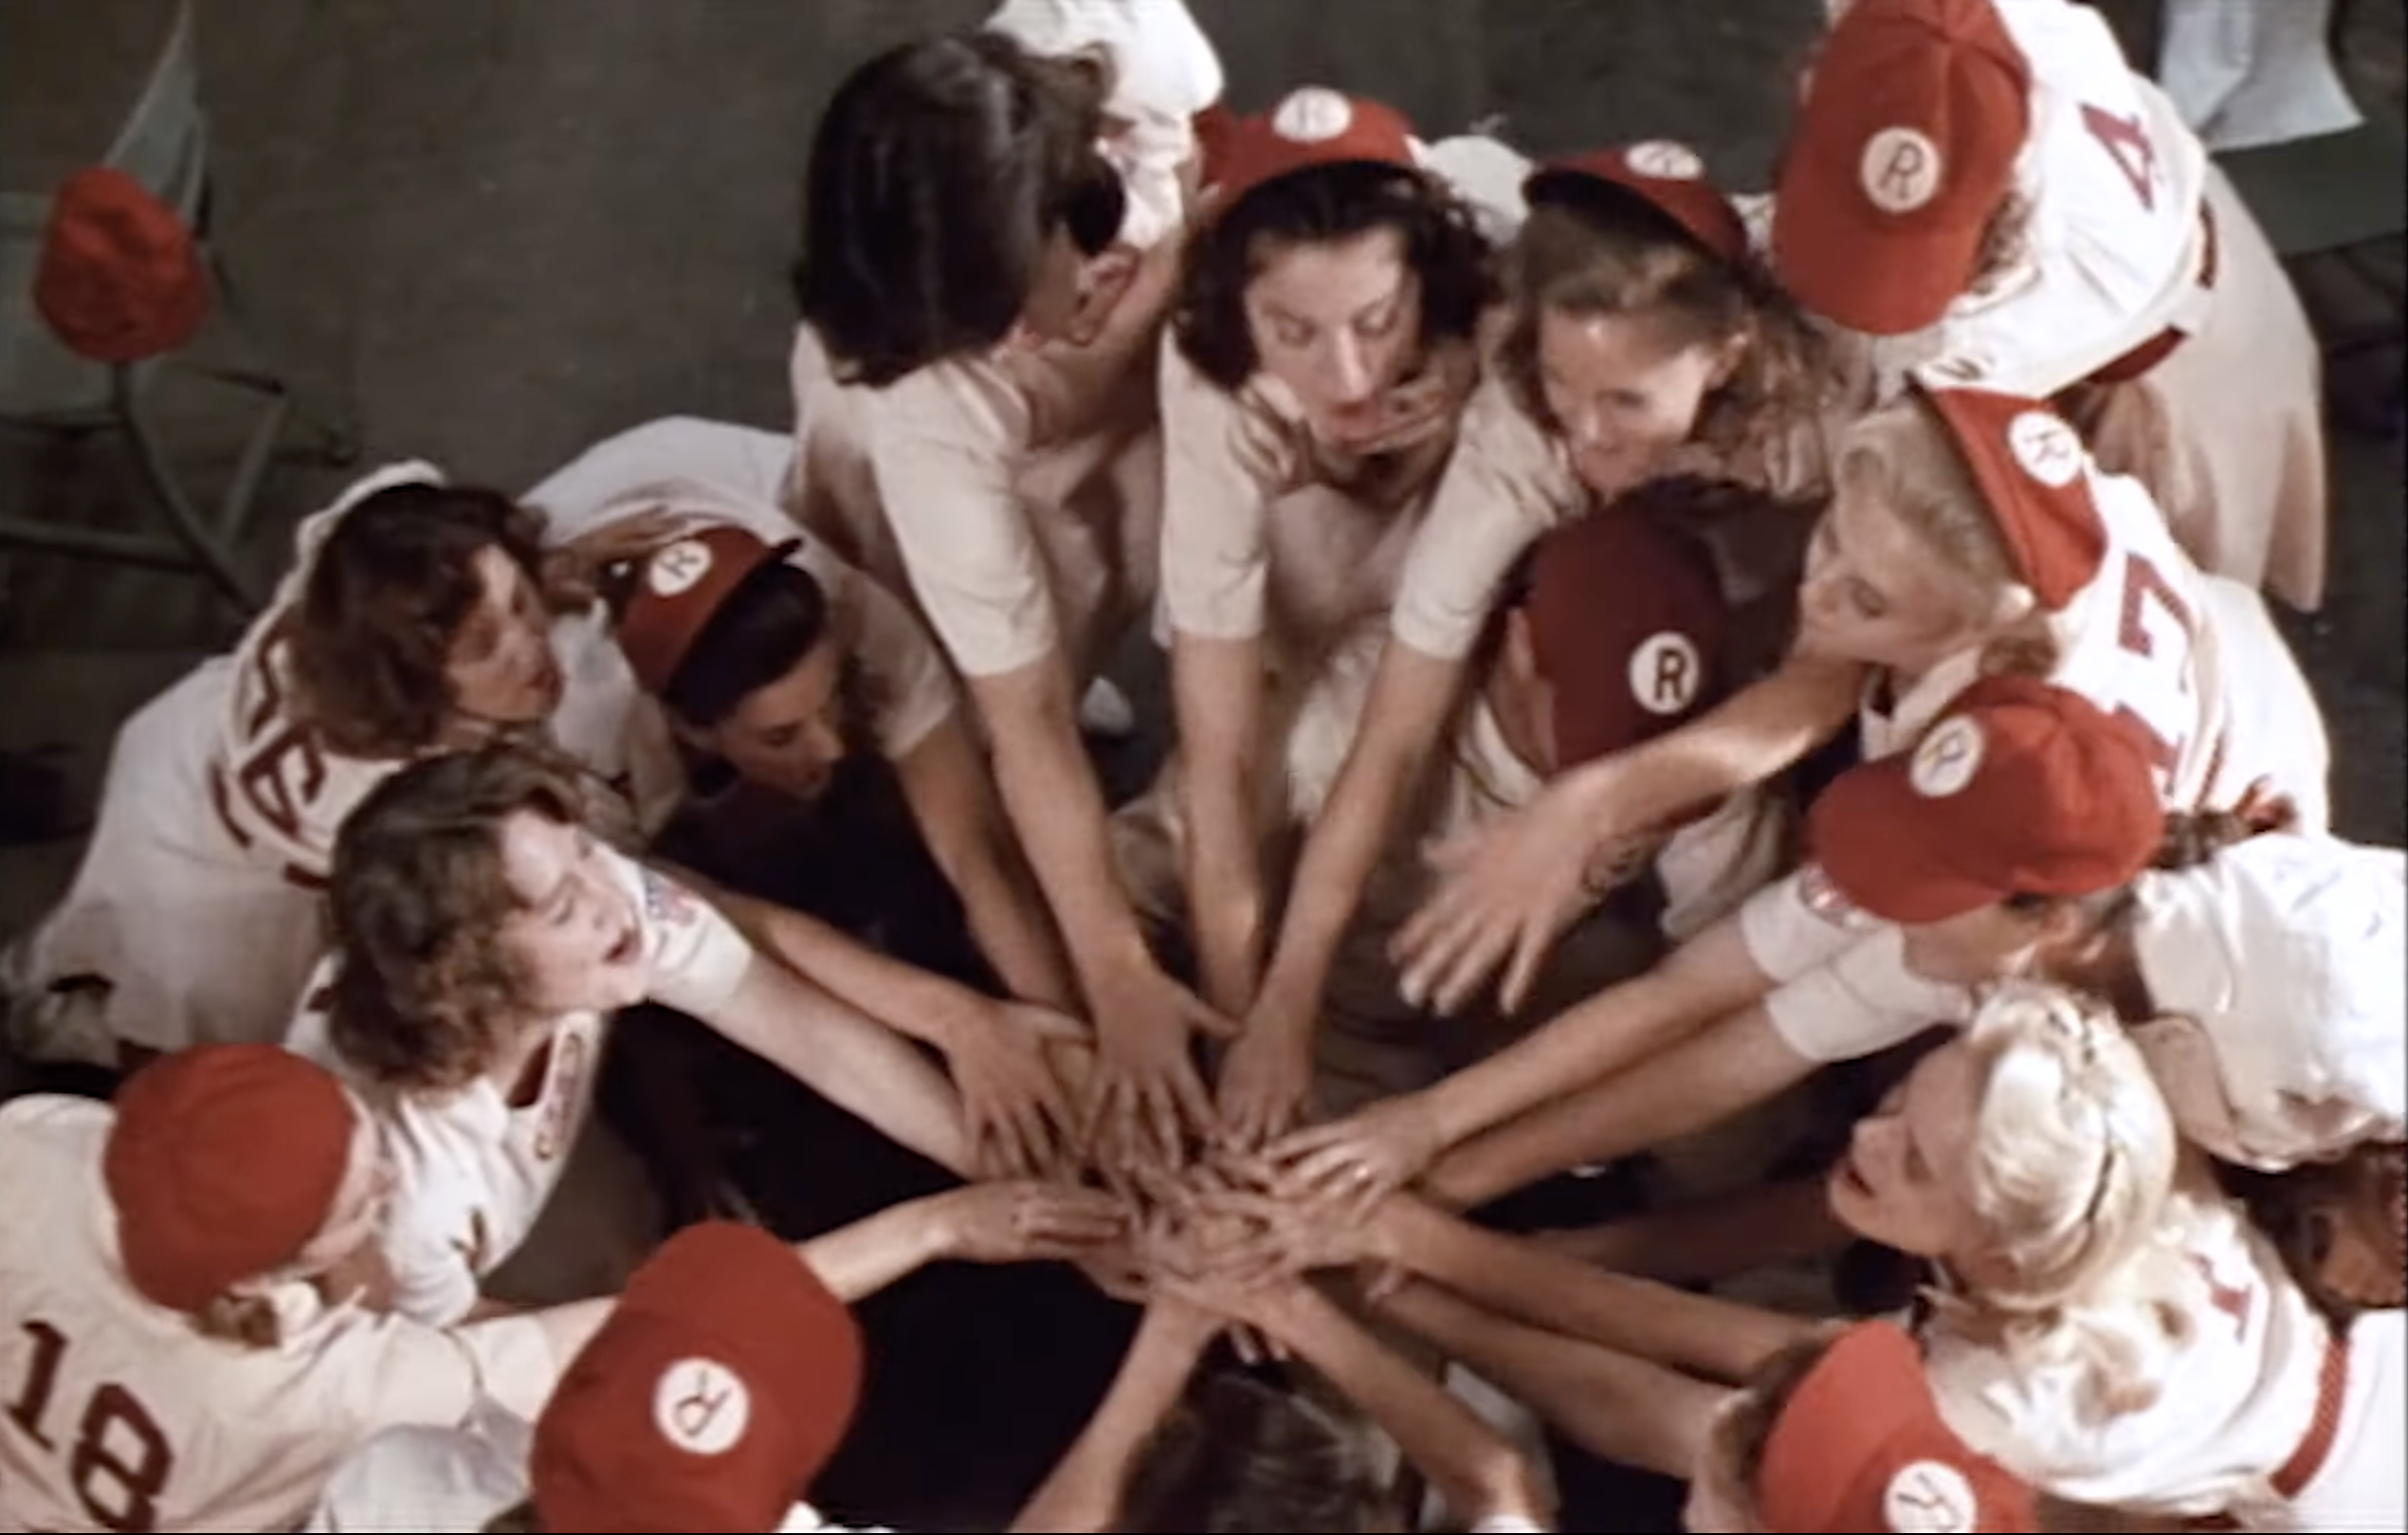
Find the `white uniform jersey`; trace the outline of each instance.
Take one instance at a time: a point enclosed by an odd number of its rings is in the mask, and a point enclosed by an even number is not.
[[[410,462],[371,474],[297,529],[295,563],[232,654],[205,662],[141,708],[120,728],[104,783],[98,825],[70,891],[13,959],[14,981],[31,993],[66,978],[96,977],[109,986],[97,1021],[108,1036],[164,1052],[200,1042],[270,1042],[279,1037],[322,938],[321,895],[338,829],[354,808],[404,761],[353,758],[332,750],[295,714],[288,663],[290,617],[322,541],[351,507],[383,488],[439,479],[431,466]],[[664,727],[631,717],[624,703],[626,667],[592,612],[559,618],[552,635],[566,684],[552,733],[612,794],[596,796],[598,814],[624,837],[655,831],[675,796],[662,771],[675,768]]]
[[[844,561],[827,542],[793,523],[779,504],[792,476],[793,438],[751,428],[684,417],[656,420],[596,444],[528,492],[523,501],[546,518],[548,542],[556,544],[652,512],[739,525],[768,542],[798,542],[788,560],[815,577],[827,595],[834,620],[873,685],[875,745],[892,760],[906,758],[958,708],[957,687],[935,644],[902,599]],[[630,697],[625,739],[667,739],[656,704]],[[677,771],[672,754],[665,771]]]
[[[119,1266],[114,1213],[100,1169],[113,1112],[98,1101],[33,1095],[0,1107],[0,1379],[10,1406],[0,1421],[0,1529],[256,1531],[291,1527],[304,1517],[335,1465],[369,1435],[394,1424],[459,1425],[486,1392],[529,1415],[540,1409],[559,1370],[538,1323],[517,1317],[447,1331],[346,1305],[326,1307],[309,1285],[286,1285],[272,1295],[284,1342],[263,1349],[202,1336],[188,1318],[155,1306],[132,1289]]]
[[[490,1520],[529,1498],[528,1464],[534,1430],[526,1420],[488,1404],[462,1430],[409,1427],[387,1430],[367,1442],[337,1470],[305,1527],[313,1535],[476,1535]],[[826,1523],[809,1504],[796,1504],[778,1527],[779,1534],[857,1530],[890,1535],[883,1526],[847,1526]]]
[[[2261,777],[2293,798],[2308,830],[2322,830],[2326,814],[2330,748],[2308,682],[2253,592],[2200,573],[2175,542],[2145,491],[2136,481],[2086,470],[2109,545],[2096,577],[2048,621],[2048,635],[2057,653],[2049,680],[2142,725],[2153,742],[2162,791],[2170,809],[2229,808]],[[1909,747],[1980,669],[1981,654],[1970,650],[1943,662],[1885,705],[1871,697],[1860,714],[1860,747],[1869,760]]]
[[[359,1085],[375,1106],[396,1181],[385,1221],[384,1241],[396,1283],[396,1309],[436,1325],[456,1322],[476,1304],[482,1281],[521,1244],[550,1198],[591,1112],[609,1021],[593,1012],[563,1015],[554,1026],[538,1090],[524,1107],[509,1104],[510,1084],[483,1078],[449,1095],[399,1094],[376,1089],[333,1047],[325,1010],[335,959],[322,964],[288,1038],[288,1047]],[[649,973],[648,998],[689,1013],[706,1015],[735,992],[754,960],[752,946],[715,907],[661,871],[605,849],[598,850],[637,909]]]
[[[2043,1492],[2087,1505],[2184,1517],[2230,1512],[2249,1529],[2394,1529],[2408,1508],[2397,1434],[2402,1420],[2398,1352],[2399,1311],[2371,1314],[2350,1332],[2348,1371],[2332,1444],[2293,1496],[2276,1488],[2277,1473],[2295,1460],[2321,1408],[2330,1334],[2264,1238],[2233,1205],[2212,1198],[2180,1215],[2187,1285],[2162,1301],[2170,1325],[2137,1316],[2130,1323],[2147,1341],[2135,1364],[2155,1398],[2136,1410],[2110,1414],[2092,1402],[2080,1367],[2064,1360],[2017,1361],[1996,1345],[1957,1335],[1942,1320],[1925,1328],[1927,1369],[1942,1414],[1955,1433]]]
[[[2199,211],[2208,172],[2207,153],[2161,90],[2132,72],[2105,19],[2089,7],[2064,0],[1993,0],[2007,29],[2030,64],[2030,134],[2015,166],[2012,187],[2028,212],[2021,247],[2009,265],[1957,301],[1931,331],[1872,344],[1888,394],[1903,385],[1908,365],[1936,385],[1977,385],[1993,391],[2048,397],[2099,370],[2172,325],[2194,329],[2202,322],[2208,295],[2198,283],[2204,251]]]

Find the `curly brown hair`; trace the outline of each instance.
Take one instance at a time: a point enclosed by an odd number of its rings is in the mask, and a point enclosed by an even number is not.
[[[1627,188],[1583,178],[1557,186],[1535,202],[1505,259],[1512,317],[1497,356],[1501,374],[1533,419],[1560,430],[1545,402],[1538,358],[1540,323],[1548,312],[1579,317],[1642,316],[1664,327],[1682,345],[1716,345],[1742,337],[1745,345],[1733,376],[1707,398],[1696,430],[1702,442],[1735,450],[1766,431],[1813,415],[1841,385],[1827,344],[1756,257],[1731,263],[1708,249],[1665,212]]]
[[[1271,253],[1285,247],[1338,243],[1379,228],[1396,229],[1404,244],[1405,264],[1420,282],[1421,346],[1473,336],[1482,313],[1499,295],[1493,249],[1462,199],[1436,177],[1419,169],[1368,162],[1342,162],[1293,172],[1249,191],[1189,238],[1171,321],[1178,348],[1202,376],[1226,392],[1236,393],[1257,370],[1260,361],[1245,308],[1245,294]]]
[[[544,579],[541,518],[497,490],[409,483],[380,490],[341,515],[319,549],[285,624],[297,713],[338,753],[367,758],[409,758],[438,742],[456,704],[447,670],[454,639],[484,598],[475,557],[496,546],[540,588]]]
[[[524,905],[507,881],[499,838],[504,821],[522,811],[566,826],[582,821],[584,792],[578,769],[555,750],[533,741],[503,740],[415,762],[379,784],[346,819],[337,838],[328,894],[330,923],[338,958],[329,1014],[329,1037],[343,1058],[386,1089],[440,1092],[464,1087],[491,1066],[523,1003],[524,970],[502,940],[504,925]]]

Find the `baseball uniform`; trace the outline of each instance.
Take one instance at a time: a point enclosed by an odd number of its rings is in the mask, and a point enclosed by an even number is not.
[[[958,690],[934,643],[899,597],[844,562],[825,541],[794,525],[779,505],[794,454],[790,437],[729,424],[676,416],[651,422],[596,444],[528,492],[523,502],[546,517],[548,542],[561,543],[641,515],[661,514],[698,524],[734,523],[771,544],[797,544],[786,558],[816,578],[873,687],[875,745],[892,760],[905,758],[958,707]]]
[[[1079,679],[1092,677],[1127,626],[1149,611],[1158,566],[1162,458],[1151,375],[1160,321],[1175,283],[1188,202],[1181,177],[1195,150],[1191,119],[1218,98],[1220,67],[1183,4],[1015,3],[997,11],[994,24],[1039,53],[1068,57],[1099,48],[1113,66],[1108,117],[1138,127],[1103,146],[1131,196],[1122,240],[1140,251],[1137,274],[1091,340],[1012,344],[932,364],[880,389],[841,382],[815,331],[799,327],[791,360],[798,449],[787,500],[795,519],[895,593],[908,593],[958,672],[974,678],[1012,672],[1062,648]]]
[[[0,1107],[0,1377],[12,1405],[0,1425],[0,1528],[251,1531],[291,1527],[305,1516],[328,1473],[364,1438],[393,1424],[460,1425],[486,1394],[527,1415],[538,1410],[559,1370],[538,1323],[502,1319],[447,1331],[346,1305],[328,1307],[307,1284],[283,1285],[271,1294],[285,1341],[256,1349],[200,1336],[188,1318],[155,1305],[133,1290],[120,1266],[113,1208],[100,1169],[114,1111],[94,1101],[32,1095]]]
[[[1321,441],[1301,401],[1276,376],[1261,369],[1233,393],[1204,379],[1166,332],[1158,374],[1166,461],[1162,530],[1162,607],[1169,630],[1203,639],[1274,639],[1274,654],[1310,657],[1361,618],[1386,612],[1405,552],[1447,458],[1464,401],[1478,378],[1480,347],[1470,337],[1437,339],[1381,397],[1384,419],[1398,422],[1368,455]],[[1529,162],[1501,144],[1473,137],[1447,141],[1445,155],[1415,141],[1404,118],[1384,105],[1317,86],[1295,90],[1268,113],[1233,123],[1207,174],[1211,208],[1224,210],[1268,182],[1338,163],[1424,167],[1470,206],[1483,209],[1482,225],[1510,235]]]
[[[2134,1030],[2186,1137],[2226,1160],[2271,1172],[2342,1155],[2365,1141],[2399,1141],[2408,1125],[2408,992],[2399,962],[2408,893],[2408,857],[2398,850],[2356,846],[2326,837],[2271,832],[2220,850],[2203,866],[2143,876],[2132,925],[2133,956],[2161,1018]]]
[[[2178,546],[2139,482],[2100,471],[2061,419],[2036,406],[2019,411],[2011,397],[1938,390],[1929,398],[1955,418],[1956,437],[2009,544],[2041,549],[2053,579],[2071,590],[2041,593],[2053,660],[2049,679],[2137,720],[2156,740],[2167,804],[2181,809],[2230,807],[2260,777],[2292,797],[2306,829],[2319,830],[2328,819],[2329,750],[2320,713],[2303,673],[2253,592],[2200,573]],[[1885,757],[1918,739],[1926,725],[1984,667],[1980,651],[1966,651],[1941,663],[1901,691],[1877,681],[1859,717],[1865,758]]]
[[[1958,1434],[2046,1493],[2092,1506],[2179,1516],[2230,1513],[2245,1529],[2391,1529],[2408,1513],[2408,1468],[2398,1449],[2408,1420],[2401,1368],[2402,1312],[2368,1313],[2337,1339],[2286,1273],[2272,1248],[2230,1203],[2180,1199],[2168,1218],[2190,1273],[2179,1292],[2128,1303],[2123,1322],[2139,1334],[2132,1367],[2155,1394],[2144,1405],[2117,1414],[2094,1399],[2080,1362],[2041,1353],[2020,1360],[1995,1343],[1964,1336],[1939,1321],[1925,1328],[1927,1368],[1944,1418]]]
[[[1879,24],[1836,27],[1816,73],[1833,72],[1832,94],[1863,105],[1809,103],[1782,185],[1776,263],[1804,303],[1845,323],[1908,252],[1877,250],[1840,232],[1842,218],[1863,225],[1952,225],[1961,238],[1989,216],[1989,205],[1952,209],[1952,184],[1996,180],[2024,210],[2024,229],[2008,261],[1920,330],[1842,340],[1869,346],[1878,397],[1893,395],[1908,377],[2049,397],[2088,383],[2080,421],[2106,468],[2141,478],[2199,566],[2311,608],[2321,599],[2325,558],[2325,473],[2319,418],[2320,357],[2304,312],[2263,233],[2166,95],[2130,69],[2103,17],[2069,0],[1992,0],[2002,33],[1957,39],[1953,54],[1925,46],[1925,70],[1963,67],[1964,54],[1985,54],[1992,90],[1931,83],[1933,101],[1954,101],[1953,121],[1925,117],[1898,98],[1890,120],[1881,93],[1859,88],[1858,69],[1900,70],[1870,38]],[[1948,10],[1948,6],[1885,7],[1897,16]],[[1819,231],[1805,223],[1820,207],[1833,223]]]
[[[556,1019],[533,1103],[513,1107],[510,1084],[484,1077],[455,1092],[442,1094],[375,1093],[381,1127],[396,1179],[383,1235],[397,1285],[396,1307],[404,1314],[438,1325],[458,1321],[477,1302],[482,1281],[522,1243],[557,1187],[571,1153],[587,1128],[611,1020],[596,1013],[576,1013]],[[686,1012],[706,1014],[733,994],[755,960],[751,944],[710,905],[666,874],[604,848],[596,850],[637,912],[649,973],[648,998]],[[324,1011],[333,958],[319,972],[287,1038],[287,1046],[354,1082],[361,1078],[334,1047]]]

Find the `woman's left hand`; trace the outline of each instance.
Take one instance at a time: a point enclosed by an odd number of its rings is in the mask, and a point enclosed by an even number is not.
[[[1438,885],[1392,941],[1391,955],[1400,969],[1400,992],[1407,1002],[1449,1014],[1462,1008],[1502,964],[1501,1005],[1509,1013],[1523,1004],[1555,941],[1595,903],[1589,875],[1598,849],[1607,842],[1591,797],[1571,794],[1560,783],[1544,790],[1523,810],[1439,844],[1428,852]]]
[[[614,521],[577,535],[545,555],[544,575],[546,589],[556,600],[588,604],[596,598],[602,575],[610,566],[648,557],[691,531],[702,521],[692,515],[659,509]]]

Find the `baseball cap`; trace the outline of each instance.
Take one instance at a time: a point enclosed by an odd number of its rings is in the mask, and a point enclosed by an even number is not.
[[[2231,1127],[2207,1145],[2223,1159],[2275,1172],[2333,1151],[2337,1139],[2365,1132],[2396,1138],[2408,1110],[2407,978],[2401,961],[2408,914],[2408,855],[2397,849],[2362,847],[2322,835],[2267,833],[2220,850],[2203,865],[2153,876],[2143,884],[2133,940],[2139,967],[2159,1010],[2193,1017],[2211,1039]]]
[[[124,172],[90,166],[68,176],[52,202],[33,289],[35,307],[61,342],[82,356],[106,363],[128,363],[173,351],[190,339],[207,316],[210,294],[192,231],[176,212]]]
[[[133,1288],[155,1305],[183,1313],[197,1312],[239,1281],[257,1277],[290,1262],[323,1226],[348,1168],[357,1120],[353,1103],[335,1076],[279,1046],[205,1043],[162,1057],[141,1068],[119,1087],[102,1160],[103,1176],[116,1215],[120,1261]]]
[[[757,1227],[713,1220],[681,1230],[637,1270],[613,1311],[568,1368],[536,1425],[529,1469],[533,1497],[545,1527],[556,1532],[706,1532],[775,1530],[842,1440],[858,1399],[863,1368],[862,1337],[851,1314],[793,1250]]]
[[[724,522],[705,526],[654,551],[645,561],[619,614],[614,635],[640,686],[655,697],[665,691],[702,632],[734,591],[756,571],[784,557],[801,544],[799,539],[774,543],[737,524]]]
[[[1748,255],[1749,242],[1744,223],[1727,196],[1706,177],[1703,157],[1684,143],[1660,139],[1605,149],[1549,161],[1532,173],[1523,185],[1524,198],[1533,206],[1550,202],[1575,205],[1583,195],[1593,196],[1600,184],[1631,192],[1673,221],[1693,240],[1724,262],[1739,263]]]
[[[1809,812],[1808,835],[1813,855],[1836,891],[1852,905],[1886,921],[1908,924],[1937,923],[2021,894],[2069,897],[2118,889],[2150,865],[2163,839],[2164,820],[2149,747],[2139,728],[2067,689],[2026,676],[1983,677],[1965,688],[1909,751],[1852,768],[1826,788]]]
[[[1231,208],[1240,198],[1268,182],[1308,168],[1343,163],[1372,163],[1412,169],[1420,163],[1409,120],[1399,112],[1380,102],[1315,84],[1291,91],[1268,113],[1237,117],[1207,141],[1205,179],[1214,211]]]
[[[2090,489],[2088,452],[2072,426],[2043,400],[1971,388],[1937,388],[1923,391],[1979,490],[2021,578],[2045,609],[2062,610],[2097,576],[2108,549],[2108,534]]]
[[[2006,192],[2030,129],[2031,68],[1989,0],[1857,0],[1837,17],[1826,38],[1776,179],[1771,253],[1782,283],[1804,306],[1850,329],[1872,335],[1903,335],[1935,323],[1971,282],[1984,228]]]
[[[1793,1391],[1769,1433],[1755,1478],[1756,1506],[1764,1528],[1795,1535],[1877,1531],[2006,1532],[2036,1530],[2036,1503],[2029,1489],[1995,1462],[1973,1452],[1947,1427],[1938,1412],[1915,1340],[1892,1323],[1874,1321],[1853,1325],[1839,1335]]]
[[[1701,544],[1633,506],[1618,503],[1550,532],[1533,549],[1523,605],[1537,668],[1552,687],[1555,742],[1559,771],[1635,744],[1680,724],[1716,700],[1727,612],[1711,560]]]

